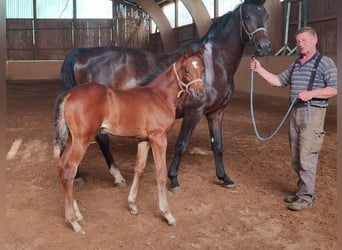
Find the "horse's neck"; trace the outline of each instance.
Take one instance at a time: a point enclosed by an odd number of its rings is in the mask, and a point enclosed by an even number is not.
[[[243,54],[244,49],[245,45],[241,40],[239,14],[237,13],[233,13],[230,19],[224,29],[220,32],[216,32],[212,40],[207,42],[212,44],[212,48],[215,50],[215,54],[223,57],[224,68],[234,73],[236,71]]]

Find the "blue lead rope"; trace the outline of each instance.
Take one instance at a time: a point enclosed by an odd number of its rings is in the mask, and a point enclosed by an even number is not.
[[[253,97],[254,87],[254,72],[252,69],[251,74],[251,80],[250,99],[250,109],[253,126],[256,137],[261,141],[267,141],[273,138],[278,132],[283,125],[285,121],[289,115],[291,111],[297,100],[297,98],[294,99],[291,104],[287,112],[278,126],[271,135],[265,138],[260,136],[260,135],[257,128],[254,113]],[[308,127],[311,123],[310,105],[310,101],[307,102],[308,112]]]

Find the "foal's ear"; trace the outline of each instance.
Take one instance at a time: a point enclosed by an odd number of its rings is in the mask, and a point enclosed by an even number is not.
[[[198,57],[202,58],[204,53],[205,47],[202,45],[201,45],[198,50],[196,54]]]
[[[188,47],[184,53],[184,58],[189,58],[190,57],[192,53],[192,50],[189,46],[189,49]]]

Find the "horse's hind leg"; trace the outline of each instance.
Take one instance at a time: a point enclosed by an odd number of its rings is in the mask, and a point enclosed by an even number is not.
[[[138,144],[136,163],[135,166],[135,172],[133,181],[128,198],[128,203],[131,210],[131,214],[135,215],[139,212],[136,204],[136,200],[139,186],[146,164],[147,159],[150,146],[149,142],[147,141],[143,141]]]
[[[66,147],[62,156],[58,164],[59,173],[61,181],[63,186],[65,199],[65,217],[66,221],[70,224],[75,232],[83,234],[84,232],[78,221],[81,221],[83,218],[82,214],[81,214],[76,201],[73,196],[73,189],[75,174],[76,176],[77,166],[83,157],[86,151],[86,145],[82,144],[73,145],[72,143],[68,143],[67,147]]]
[[[223,181],[223,185],[228,188],[232,190],[235,190],[235,186],[233,181],[228,177],[225,171],[222,158],[222,127],[223,113],[223,109],[222,109],[213,113],[207,114],[207,119],[209,128],[210,136],[210,140],[215,161],[216,169],[216,174],[218,178],[219,179]]]
[[[105,134],[100,134],[102,133],[98,132],[95,138],[98,143],[103,154],[105,158],[108,168],[110,172],[113,176],[115,180],[115,185],[121,188],[123,188],[127,186],[125,179],[122,176],[119,169],[116,164],[114,160],[110,151],[110,147],[109,145],[110,143],[109,136]],[[75,178],[75,183],[78,185],[83,185],[84,181],[81,175],[78,166]]]
[[[151,144],[152,148],[156,171],[156,176],[158,188],[159,204],[159,208],[162,214],[167,221],[170,226],[176,226],[176,221],[171,212],[168,205],[167,196],[167,191],[166,184],[167,176],[166,157],[167,137],[162,136],[154,139],[156,140],[151,140]]]
[[[121,187],[126,187],[127,185],[125,180],[122,176],[114,160],[110,151],[110,140],[108,135],[98,132],[95,138],[98,143],[105,158],[108,167],[110,172],[113,176],[115,178],[115,182],[116,186]]]

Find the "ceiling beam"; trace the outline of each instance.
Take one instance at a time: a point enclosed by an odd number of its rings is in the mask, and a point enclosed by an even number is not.
[[[207,32],[212,23],[210,16],[206,7],[203,3],[202,1],[194,0],[182,0],[182,1],[188,10],[192,17],[193,17],[196,28],[200,37],[203,37]]]
[[[144,11],[150,15],[153,20],[156,24],[160,32],[161,38],[162,39],[165,52],[170,52],[176,50],[177,46],[175,33],[170,24],[167,18],[161,9],[158,5],[154,0],[135,0],[135,2],[139,4]]]

